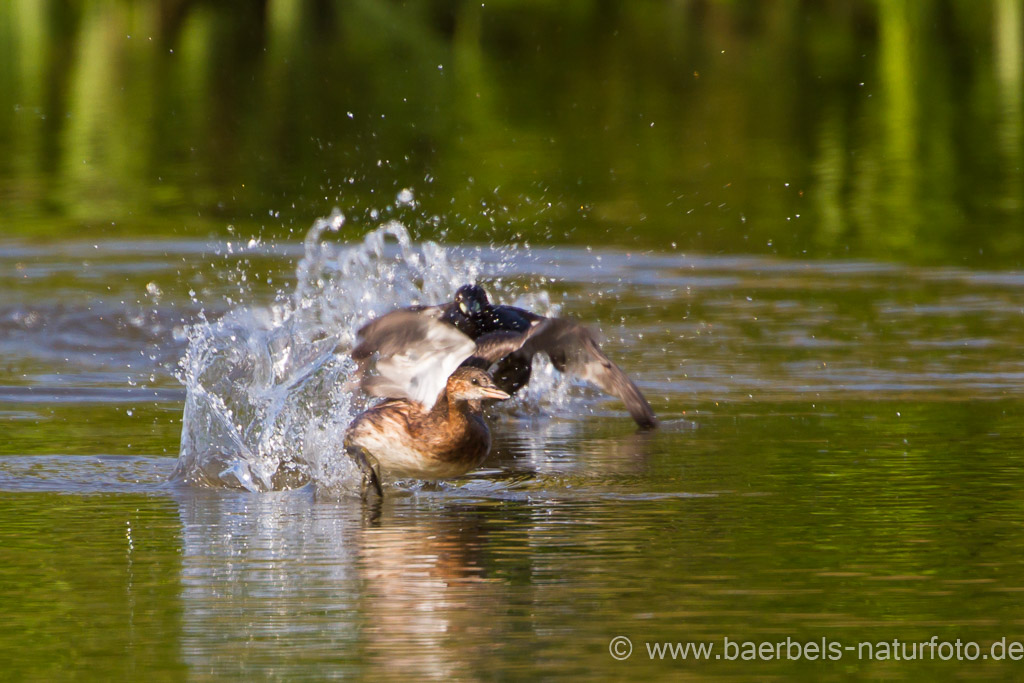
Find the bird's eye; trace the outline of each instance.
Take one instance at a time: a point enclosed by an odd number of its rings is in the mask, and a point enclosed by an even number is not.
[[[471,380],[471,384],[475,386],[479,386],[479,380],[476,378],[475,378]]]

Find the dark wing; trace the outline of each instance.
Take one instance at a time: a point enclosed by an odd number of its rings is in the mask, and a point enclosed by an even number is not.
[[[524,332],[547,318],[518,307],[503,305],[492,306],[485,318],[486,331],[498,330]]]
[[[367,394],[392,398],[409,398],[429,407],[433,406],[444,387],[449,376],[460,365],[472,357],[470,364],[485,368],[521,347],[534,333],[543,328],[545,319],[539,319],[524,332],[494,332],[483,335],[475,342],[451,324],[441,321],[445,306],[399,310],[387,314],[369,323],[357,332],[359,343],[350,354],[359,363],[360,385]],[[374,357],[376,374],[367,372]]]
[[[475,352],[476,344],[452,325],[439,321],[438,307],[418,310],[400,310],[389,313],[361,328],[357,334],[361,342],[350,353],[359,363],[362,376],[360,385],[368,394],[392,398],[407,398],[431,408],[443,390],[450,374]],[[376,354],[375,376],[367,372],[369,360]]]
[[[536,320],[528,324],[524,331],[500,331],[484,334],[476,339],[476,349],[472,355],[473,359],[481,361],[481,367],[487,368],[512,353],[519,350],[535,335],[542,332],[548,324],[548,319],[537,316]]]
[[[649,404],[639,389],[620,368],[603,353],[593,333],[587,328],[571,320],[552,318],[523,345],[523,350],[531,353],[542,352],[548,355],[554,365],[559,371],[571,373],[595,385],[607,393],[621,399],[638,425],[647,428],[656,426],[656,418]]]

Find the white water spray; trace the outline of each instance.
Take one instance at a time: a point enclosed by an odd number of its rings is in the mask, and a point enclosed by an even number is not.
[[[316,222],[306,235],[304,254],[296,267],[296,281],[292,292],[281,292],[272,306],[238,306],[216,321],[202,321],[188,328],[188,348],[180,364],[186,395],[179,457],[172,479],[196,485],[265,491],[296,487],[310,482],[335,492],[354,491],[359,478],[341,446],[345,429],[364,404],[351,379],[355,365],[348,355],[360,326],[372,318],[399,307],[448,301],[459,285],[479,279],[482,259],[479,253],[447,250],[433,242],[413,243],[405,227],[394,220],[366,234],[361,243],[325,242],[324,235],[344,228],[344,217],[337,212]],[[542,291],[526,303],[547,314],[553,311]],[[501,272],[500,260],[487,268]]]

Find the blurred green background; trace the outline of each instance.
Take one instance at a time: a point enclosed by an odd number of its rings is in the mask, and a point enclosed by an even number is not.
[[[1024,255],[1022,155],[1024,42],[1023,0],[721,1],[500,0],[399,2],[394,0],[132,1],[4,0],[0,13],[0,235],[37,241],[75,237],[221,237],[230,233],[286,240],[338,205],[356,223],[398,216],[421,237],[474,242],[544,241],[716,253],[771,253],[798,258],[853,257],[920,263],[1020,268]],[[416,204],[395,206],[402,188],[411,188]]]

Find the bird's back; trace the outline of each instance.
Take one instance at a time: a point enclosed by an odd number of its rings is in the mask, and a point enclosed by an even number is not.
[[[501,305],[491,306],[481,314],[473,317],[463,314],[455,304],[448,304],[439,319],[453,325],[462,332],[474,340],[485,334],[496,332],[525,332],[529,330],[532,322],[542,320],[543,317],[517,307]]]

